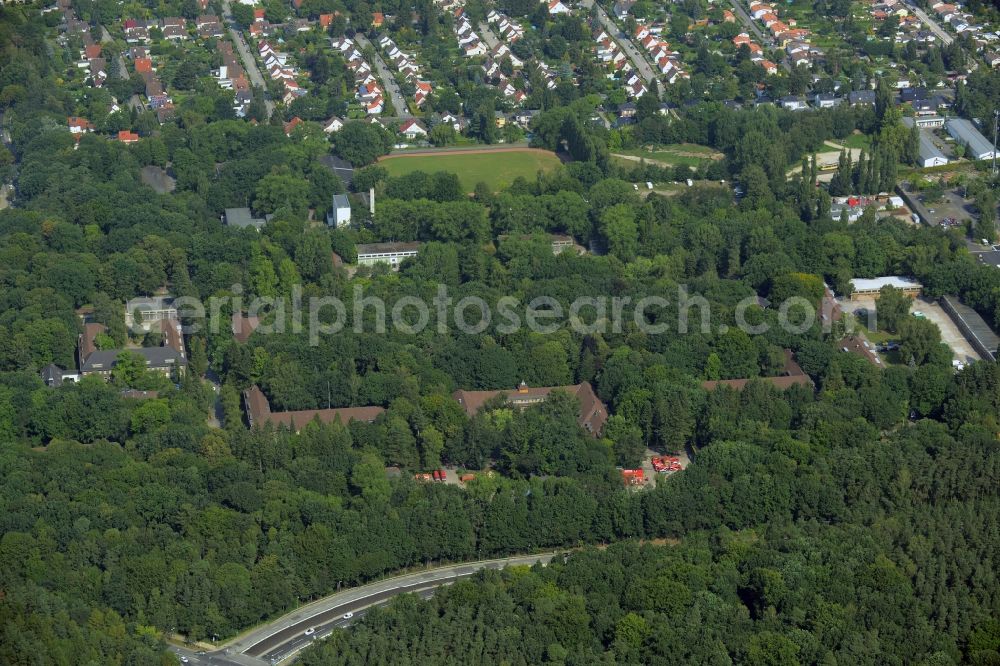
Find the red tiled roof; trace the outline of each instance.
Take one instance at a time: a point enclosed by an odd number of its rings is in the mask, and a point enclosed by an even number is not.
[[[102,324],[98,323],[88,323],[84,325],[84,329],[79,341],[79,351],[81,364],[97,349],[95,341],[97,335],[106,331],[106,327]]]
[[[546,387],[532,387],[522,386],[512,391],[475,391],[457,390],[451,395],[463,408],[470,417],[476,414],[486,402],[501,395],[505,396],[507,403],[514,406],[525,407],[544,402],[552,391],[561,390],[577,397],[580,403],[580,409],[578,415],[578,423],[596,436],[600,433],[608,416],[607,409],[597,396],[588,381],[577,385]]]
[[[792,350],[784,349],[785,361],[784,376],[708,381],[702,382],[702,387],[709,390],[722,386],[727,386],[741,391],[750,381],[757,379],[769,383],[779,389],[784,390],[794,385],[813,387],[813,383],[810,377],[806,375],[794,358]]]
[[[361,407],[335,408],[315,410],[304,410],[281,412],[271,412],[267,398],[257,386],[253,386],[244,393],[244,400],[251,427],[269,423],[275,426],[286,425],[296,432],[315,419],[325,424],[339,421],[345,425],[351,421],[373,422],[385,409],[377,406]]]
[[[232,329],[235,339],[243,344],[248,340],[260,323],[258,317],[245,317],[240,313],[234,313],[232,317]]]

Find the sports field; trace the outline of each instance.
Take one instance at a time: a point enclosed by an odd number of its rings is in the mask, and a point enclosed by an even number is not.
[[[379,165],[385,168],[391,176],[400,176],[417,170],[429,173],[445,171],[457,174],[464,189],[469,192],[473,191],[477,183],[484,182],[495,192],[509,186],[518,175],[532,181],[539,170],[547,171],[558,165],[559,160],[554,153],[538,149],[522,148],[503,149],[463,150],[388,155],[379,161]]]

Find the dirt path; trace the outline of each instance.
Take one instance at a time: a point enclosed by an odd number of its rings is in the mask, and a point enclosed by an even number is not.
[[[643,162],[654,165],[668,168],[672,168],[674,165],[669,163],[663,162],[655,159],[643,158],[637,156],[624,154],[610,153],[611,156],[638,163]]]

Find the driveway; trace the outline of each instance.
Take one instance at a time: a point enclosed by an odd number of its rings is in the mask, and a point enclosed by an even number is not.
[[[374,53],[374,64],[380,79],[396,111],[396,115],[400,118],[404,119],[414,117],[409,112],[405,99],[402,95],[401,90],[393,75],[386,65],[378,51],[363,34],[357,33],[354,37],[355,41],[362,50],[371,46]]]

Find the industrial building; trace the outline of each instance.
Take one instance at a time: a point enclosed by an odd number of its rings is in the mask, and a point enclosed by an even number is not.
[[[986,138],[968,119],[954,118],[947,121],[946,128],[950,135],[959,143],[965,147],[965,154],[969,159],[982,160],[994,158],[993,143]]]
[[[898,276],[887,276],[869,279],[854,278],[850,281],[852,289],[851,298],[866,297],[878,297],[882,288],[886,286],[891,286],[901,291],[908,296],[915,297],[920,295],[922,288],[922,284],[910,278]]]
[[[949,161],[942,151],[935,145],[929,132],[917,119],[916,124],[919,129],[919,155],[920,165],[924,168],[946,165]],[[908,127],[913,127],[915,122],[914,118],[904,117],[902,122]]]

